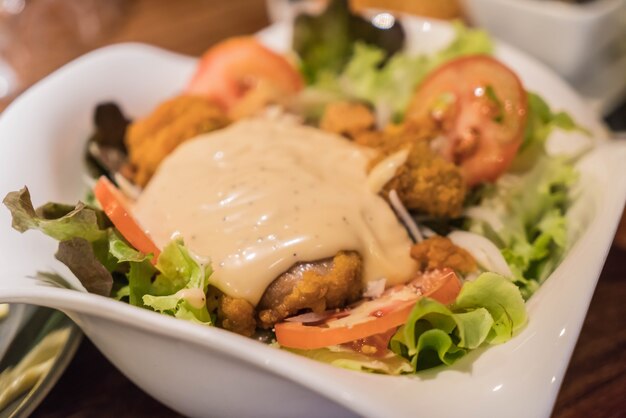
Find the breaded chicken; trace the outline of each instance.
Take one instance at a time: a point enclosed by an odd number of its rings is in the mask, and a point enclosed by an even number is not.
[[[340,252],[334,258],[310,263],[299,263],[270,283],[256,309],[245,299],[227,296],[217,288],[210,286],[207,295],[207,307],[210,312],[216,312],[218,325],[225,329],[247,336],[252,336],[257,325],[269,329],[276,323],[303,310],[311,310],[315,312],[322,312],[326,310],[341,307],[357,300],[362,293],[361,270],[361,257],[352,252]]]
[[[244,299],[231,297],[224,294],[220,296],[217,312],[218,312],[218,320],[222,328],[226,329],[245,336],[252,336],[256,328],[256,323],[253,305]]]
[[[309,310],[320,313],[328,309],[338,308],[355,301],[360,297],[362,290],[361,268],[362,262],[360,256],[353,252],[340,252],[332,259],[309,263],[300,263],[276,279],[267,289],[257,308],[259,325],[264,328],[270,328],[276,323],[303,310]]]
[[[436,135],[432,127],[425,126],[421,128],[412,127],[406,126],[391,126],[384,131],[363,133],[355,138],[355,142],[367,146],[377,148],[381,154],[369,164],[371,168],[391,154],[403,149],[409,149],[407,160],[397,171],[396,175],[383,187],[383,195],[387,196],[391,190],[396,190],[400,199],[407,208],[429,215],[437,217],[455,217],[460,215],[467,191],[467,187],[459,168],[446,160],[431,149],[430,139]]]
[[[208,312],[215,314],[216,324],[220,327],[245,336],[252,336],[256,328],[255,309],[253,305],[245,299],[228,296],[214,286],[209,285],[207,292],[206,304]]]
[[[215,104],[203,97],[189,96],[179,96],[162,103],[147,117],[137,120],[129,126],[125,139],[133,172],[133,181],[140,186],[144,186],[150,179],[163,159],[182,143],[200,134],[212,131],[228,125],[228,119],[223,111]]]
[[[467,274],[477,270],[477,264],[473,257],[464,249],[454,244],[451,240],[446,237],[440,236],[434,236],[414,245],[411,249],[411,255],[419,264],[420,271],[428,271],[446,268],[450,268],[463,274]]]
[[[355,102],[340,101],[327,104],[320,122],[320,128],[323,130],[352,138],[359,134],[370,130],[375,127],[375,117],[372,111],[363,104]]]

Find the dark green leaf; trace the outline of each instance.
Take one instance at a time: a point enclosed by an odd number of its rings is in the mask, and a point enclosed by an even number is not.
[[[56,254],[56,258],[67,266],[89,292],[105,296],[109,296],[111,292],[113,281],[111,274],[101,262],[96,258],[91,243],[82,238],[72,238],[72,239],[61,241]]]
[[[130,270],[128,274],[129,288],[129,304],[144,307],[143,296],[149,293],[151,289],[152,281],[153,276],[156,274],[156,270],[149,261],[145,261],[141,262],[134,262],[130,263]]]
[[[397,23],[387,29],[378,28],[369,21],[351,13],[346,0],[333,0],[328,6],[324,12],[316,16],[306,15],[300,15],[296,17],[293,31],[293,48],[301,58],[301,70],[306,79],[310,83],[316,82],[322,73],[337,74],[343,69],[353,53],[354,44],[358,41],[380,48],[386,60],[396,52],[402,49],[404,42],[404,32],[401,26]]]

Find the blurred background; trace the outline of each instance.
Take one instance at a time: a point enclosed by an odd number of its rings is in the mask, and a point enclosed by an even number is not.
[[[121,42],[144,42],[184,54],[199,55],[217,41],[230,36],[253,33],[273,22],[291,20],[299,10],[324,10],[327,0],[0,0],[0,112],[30,86],[63,65],[90,51],[109,44]],[[569,82],[607,122],[617,136],[623,136],[626,129],[626,0],[351,0],[350,5],[355,11],[376,8],[446,20],[460,19],[469,24],[486,28],[496,37],[521,49],[552,68]],[[618,416],[626,407],[623,398],[626,381],[626,333],[614,327],[626,314],[623,302],[626,297],[626,218],[622,223],[601,278],[576,350],[555,408],[554,416]],[[69,368],[51,393],[33,415],[43,417],[88,416],[177,416],[144,394],[109,364],[88,341],[84,341]]]
[[[165,0],[0,0],[0,109],[27,87],[63,64],[91,50],[107,44],[128,41],[145,42],[186,54],[197,55],[219,39],[236,34],[253,32],[274,21],[291,19],[296,11],[304,9],[322,10],[328,0],[237,0],[230,1],[200,0],[171,1]],[[550,66],[564,77],[604,115],[610,114],[623,100],[626,89],[626,4],[624,0],[349,0],[351,7],[357,11],[372,8],[380,8],[442,19],[462,19],[471,24],[484,27],[497,37],[529,53]]]

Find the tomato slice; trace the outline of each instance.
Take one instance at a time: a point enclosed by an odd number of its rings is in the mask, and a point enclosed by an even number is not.
[[[228,110],[250,91],[260,84],[265,86],[270,85],[282,95],[295,93],[302,88],[303,82],[299,72],[282,56],[264,46],[252,37],[234,37],[219,43],[208,50],[202,57],[195,73],[184,93],[205,96],[211,98]]]
[[[390,289],[379,298],[365,302],[349,310],[348,314],[333,318],[319,325],[305,325],[294,322],[283,322],[275,325],[276,338],[279,344],[286,347],[300,349],[313,349],[346,343],[386,332],[405,323],[417,300],[422,297],[431,297],[445,304],[453,303],[461,288],[460,280],[452,269],[442,269],[424,275],[407,285],[399,286]]]
[[[373,335],[346,343],[341,344],[357,352],[374,357],[384,357],[387,353],[387,348],[392,337],[396,332],[398,330],[394,327],[380,334]]]
[[[448,62],[428,76],[418,88],[411,101],[406,113],[407,120],[419,123],[427,118],[435,120],[442,128],[445,140],[439,151],[444,157],[460,166],[468,185],[473,186],[479,183],[495,181],[510,165],[522,142],[527,116],[527,95],[517,75],[503,64],[491,57],[482,55],[461,58]]]
[[[105,176],[101,176],[96,183],[94,190],[95,197],[102,207],[107,216],[125,239],[135,248],[145,254],[153,253],[154,257],[152,261],[155,262],[160,253],[159,249],[132,216],[127,208],[127,202],[124,196]]]

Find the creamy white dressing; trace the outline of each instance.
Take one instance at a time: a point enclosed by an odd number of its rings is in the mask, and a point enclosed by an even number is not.
[[[336,320],[331,320],[326,323],[329,328],[335,328],[348,327],[365,322],[377,320],[377,317],[371,314],[378,310],[393,307],[396,302],[405,302],[418,299],[422,292],[410,287],[406,286],[398,290],[389,293],[378,298],[364,303],[350,310],[350,315]]]
[[[201,136],[178,147],[162,164],[134,206],[134,215],[161,248],[174,237],[182,236],[191,252],[211,258],[213,270],[211,282],[228,295],[244,298],[256,305],[267,287],[274,279],[298,262],[313,261],[331,257],[341,250],[355,250],[363,257],[363,277],[365,282],[386,278],[389,285],[405,282],[417,268],[409,253],[411,240],[387,203],[368,187],[366,168],[372,155],[370,150],[356,145],[338,136],[286,121],[252,119],[239,122],[225,129]]]
[[[409,151],[408,149],[403,149],[388,156],[373,167],[368,176],[367,181],[371,191],[378,194],[386,184],[395,176],[397,171],[406,161],[408,157]]]
[[[206,303],[206,296],[203,290],[198,288],[194,288],[190,289],[182,289],[178,291],[175,295],[180,298],[186,300],[192,307],[196,309],[200,309],[204,307]]]

